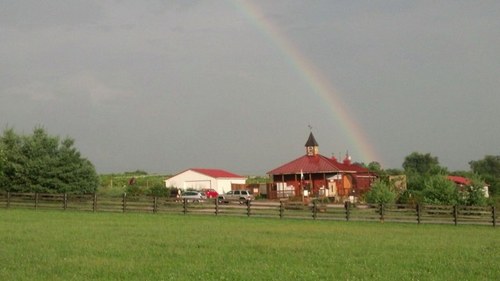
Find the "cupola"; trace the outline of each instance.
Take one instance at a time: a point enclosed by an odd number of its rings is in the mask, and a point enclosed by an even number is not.
[[[309,156],[315,156],[319,154],[319,148],[318,144],[315,139],[312,133],[313,132],[311,132],[307,141],[305,145],[306,149],[306,155]]]

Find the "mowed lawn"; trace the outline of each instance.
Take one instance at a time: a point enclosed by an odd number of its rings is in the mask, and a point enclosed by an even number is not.
[[[186,215],[45,211],[0,209],[0,280],[500,280],[500,229],[489,226],[418,225],[414,224],[341,222],[285,219],[269,219]]]

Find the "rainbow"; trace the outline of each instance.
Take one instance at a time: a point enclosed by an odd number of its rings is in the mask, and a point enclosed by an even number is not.
[[[317,95],[322,99],[331,110],[333,117],[347,137],[349,142],[353,144],[354,153],[362,159],[353,159],[355,161],[368,163],[372,161],[381,161],[377,154],[364,134],[362,129],[348,111],[348,108],[330,82],[321,72],[287,37],[276,25],[265,16],[259,6],[252,2],[247,0],[236,1],[231,2],[241,13],[269,39],[284,56],[286,59],[313,91]]]

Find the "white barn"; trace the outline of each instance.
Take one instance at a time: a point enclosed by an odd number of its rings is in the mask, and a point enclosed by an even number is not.
[[[210,169],[192,168],[177,174],[170,178],[165,180],[165,187],[174,187],[185,190],[190,189],[200,190],[203,189],[214,189],[220,194],[231,190],[231,184],[246,184],[246,178],[224,170],[216,169]]]

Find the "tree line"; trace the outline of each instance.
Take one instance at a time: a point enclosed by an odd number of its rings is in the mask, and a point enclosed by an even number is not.
[[[403,170],[393,169],[383,170],[378,162],[373,162],[367,165],[367,168],[379,175],[379,179],[373,184],[371,190],[365,195],[365,199],[371,203],[390,203],[413,204],[419,203],[432,204],[459,205],[481,205],[494,204],[495,196],[500,190],[500,156],[487,155],[482,159],[469,162],[470,167],[470,171],[459,171],[449,172],[446,167],[440,165],[437,157],[433,156],[429,153],[414,152],[406,156],[402,165]],[[457,184],[447,178],[448,175],[464,177],[471,182],[457,189]],[[406,189],[401,189],[396,186],[396,182],[391,180],[391,175],[404,175],[406,180]],[[488,186],[490,198],[486,198],[483,187]]]
[[[491,203],[491,199],[485,198],[481,188],[487,183],[491,197],[497,198],[500,191],[500,156],[487,155],[482,159],[469,162],[470,170],[449,172],[446,167],[441,166],[437,158],[428,153],[413,152],[405,158],[401,169],[388,169],[384,170],[378,162],[372,162],[365,166],[373,172],[377,174],[379,179],[374,183],[371,190],[364,196],[368,202],[381,203],[410,203],[483,205]],[[100,180],[92,163],[81,155],[79,151],[74,147],[75,141],[69,137],[62,139],[56,136],[50,136],[42,127],[36,127],[30,135],[19,135],[11,128],[5,129],[0,137],[0,191],[22,192],[57,193],[77,193],[81,194],[98,192]],[[446,175],[456,175],[465,177],[471,180],[471,184],[459,190],[454,183],[446,179]],[[158,193],[164,195],[165,189],[161,182],[156,180],[150,182],[148,192],[152,194]],[[402,190],[397,187],[395,182],[390,180],[392,175],[405,175],[407,188]],[[136,193],[142,191],[137,181],[126,186],[120,185],[120,191],[125,187],[127,193]],[[126,179],[140,172],[146,175],[142,170],[126,175]]]

